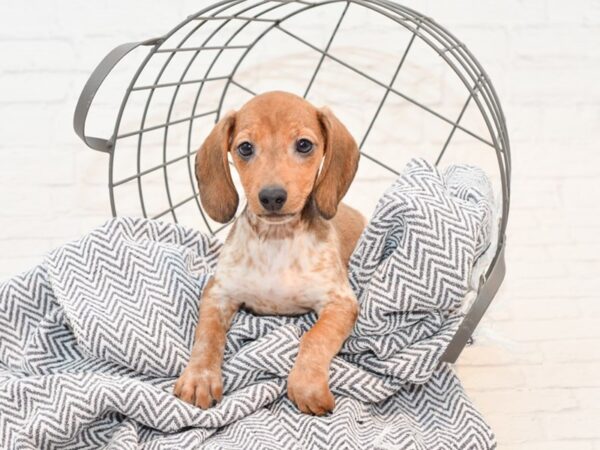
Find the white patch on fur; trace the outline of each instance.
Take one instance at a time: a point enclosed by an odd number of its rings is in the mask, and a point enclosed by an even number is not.
[[[288,315],[301,314],[313,310],[318,312],[327,301],[332,293],[348,294],[350,289],[337,252],[337,246],[332,232],[332,238],[325,240],[319,240],[314,233],[304,230],[298,230],[289,237],[280,239],[261,239],[255,234],[246,218],[243,216],[238,219],[236,226],[223,249],[216,272],[217,283],[214,295],[225,302],[234,301],[259,314],[281,314]],[[320,266],[324,270],[317,270]]]

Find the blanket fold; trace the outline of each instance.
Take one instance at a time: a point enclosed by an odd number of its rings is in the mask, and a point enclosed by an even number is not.
[[[425,160],[413,160],[382,197],[352,256],[348,274],[361,308],[355,329],[330,367],[330,386],[336,397],[336,408],[330,416],[320,418],[302,415],[286,397],[286,378],[293,365],[302,334],[316,322],[315,314],[293,317],[256,316],[241,310],[235,317],[227,337],[223,370],[225,397],[219,405],[204,412],[172,396],[173,383],[184,367],[190,354],[201,292],[214,270],[222,244],[217,239],[183,227],[144,219],[116,218],[76,241],[59,247],[34,269],[0,285],[0,447],[10,449],[71,448],[150,449],[203,448],[317,448],[486,449],[495,447],[493,433],[469,401],[451,368],[439,360],[462,320],[461,304],[469,289],[474,261],[489,248],[492,225],[493,190],[483,171],[469,166],[451,166],[443,175]]]

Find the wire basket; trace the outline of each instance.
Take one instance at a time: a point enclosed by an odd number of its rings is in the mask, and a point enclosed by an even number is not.
[[[215,123],[227,110],[237,108],[259,92],[283,89],[303,96],[316,105],[328,105],[356,137],[363,156],[357,175],[345,201],[370,215],[378,199],[410,157],[421,156],[438,164],[471,163],[484,168],[492,180],[501,204],[495,255],[481,281],[479,293],[443,358],[454,363],[489,305],[504,278],[504,244],[510,197],[510,149],[505,119],[491,80],[466,46],[435,21],[408,8],[383,0],[226,0],[214,4],[193,15],[159,38],[124,44],[111,51],[96,68],[82,91],[74,116],[75,131],[88,146],[108,154],[110,203],[113,215],[141,216],[183,223],[216,235],[229,226],[214,223],[202,209],[194,173],[194,154]],[[129,76],[110,138],[89,137],[85,132],[89,108],[104,81],[122,59],[133,52],[141,55],[141,62]]]

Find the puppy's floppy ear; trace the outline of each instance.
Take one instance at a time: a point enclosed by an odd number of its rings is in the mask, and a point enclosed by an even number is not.
[[[229,113],[217,123],[196,154],[195,168],[201,201],[204,208],[208,215],[214,220],[221,223],[226,223],[233,218],[237,210],[239,198],[231,177],[228,160],[228,152],[231,144],[232,134],[235,123],[235,112]]]
[[[325,139],[324,160],[321,171],[315,185],[314,198],[318,210],[325,219],[330,219],[335,216],[339,203],[347,191],[356,173],[360,154],[355,140],[346,128],[328,108],[321,108],[318,112],[318,116]]]

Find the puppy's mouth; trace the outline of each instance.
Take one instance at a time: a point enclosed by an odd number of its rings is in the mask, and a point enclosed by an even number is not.
[[[296,214],[290,213],[292,214],[265,213],[267,214],[260,214],[256,216],[262,221],[271,224],[281,224],[288,223],[296,217]]]

